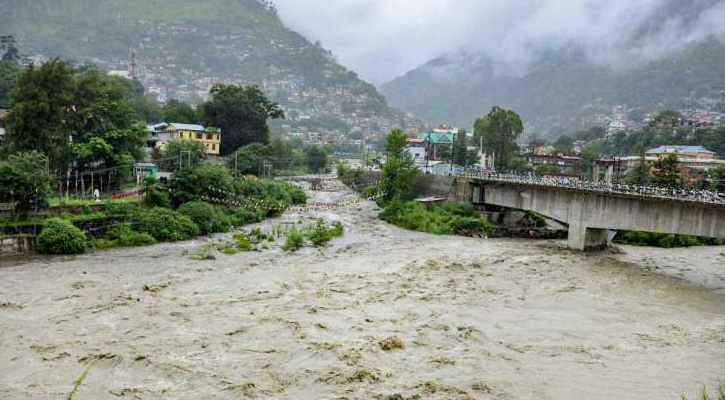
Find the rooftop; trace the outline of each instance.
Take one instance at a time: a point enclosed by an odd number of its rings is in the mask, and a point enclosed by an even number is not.
[[[170,123],[169,124],[178,130],[193,131],[198,131],[200,132],[206,130],[203,126],[195,124],[191,124],[173,123],[174,122]]]
[[[702,146],[675,146],[669,145],[667,146],[661,146],[657,148],[653,149],[647,151],[646,154],[678,153],[693,153],[716,154]]]

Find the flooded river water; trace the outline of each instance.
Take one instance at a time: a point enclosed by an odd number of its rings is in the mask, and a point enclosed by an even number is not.
[[[187,256],[224,235],[189,242],[97,252],[75,257],[0,260],[0,399],[63,399],[83,371],[89,371],[75,399],[455,399],[678,399],[680,394],[694,395],[704,385],[712,389],[725,374],[725,248],[702,248],[671,251],[626,247],[620,252],[590,255],[568,252],[552,242],[434,236],[402,230],[377,220],[378,207],[366,201],[346,209],[293,212],[260,225],[264,229],[321,218],[344,223],[346,234],[323,249],[306,248],[292,255],[282,252],[280,239],[267,250],[229,256],[216,253],[216,260],[198,261]],[[326,192],[311,192],[311,201],[346,201],[356,196],[341,186]],[[397,337],[403,347],[384,350],[381,340]]]

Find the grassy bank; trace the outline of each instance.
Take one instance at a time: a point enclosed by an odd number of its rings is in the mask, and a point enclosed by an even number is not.
[[[407,229],[439,235],[450,235],[477,236],[490,234],[493,230],[493,226],[488,222],[480,218],[471,204],[459,203],[447,203],[427,208],[417,202],[402,202],[394,201],[385,206],[380,217],[385,221]]]

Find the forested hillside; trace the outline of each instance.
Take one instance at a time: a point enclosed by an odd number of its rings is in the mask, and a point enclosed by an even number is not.
[[[530,61],[525,65],[507,63],[482,51],[455,52],[440,57],[383,86],[382,90],[391,105],[413,112],[425,120],[456,123],[470,126],[475,119],[483,115],[495,105],[513,108],[520,112],[530,128],[552,135],[603,124],[614,108],[625,109],[631,121],[641,121],[644,114],[667,109],[701,108],[725,112],[725,39],[722,21],[713,20],[714,8],[722,5],[721,0],[662,0],[639,26],[629,27],[623,32],[609,33],[600,44],[574,40],[556,45],[545,41],[517,51],[525,52]]]
[[[614,69],[590,63],[580,48],[569,48],[547,54],[525,75],[516,77],[496,73],[494,63],[483,56],[460,55],[441,57],[385,85],[382,90],[392,105],[410,111],[427,120],[440,121],[450,120],[463,124],[470,124],[494,105],[510,107],[520,112],[528,124],[543,131],[563,132],[572,131],[593,124],[592,117],[601,105],[624,105],[644,112],[672,108],[685,108],[689,100],[706,98],[721,102],[720,106],[725,112],[725,44],[713,39],[683,51],[675,56],[629,68]]]
[[[15,36],[22,55],[59,56],[82,63],[91,62],[110,69],[129,69],[131,49],[136,53],[139,76],[144,84],[166,96],[198,101],[215,83],[260,84],[276,100],[292,111],[290,116],[303,115],[314,120],[333,120],[329,125],[344,129],[352,125],[365,125],[373,122],[351,120],[352,115],[376,119],[375,124],[402,124],[402,114],[390,109],[385,100],[373,86],[359,79],[355,73],[338,64],[331,53],[283,25],[272,2],[255,0],[1,0],[2,8],[0,15],[0,33]],[[322,105],[329,105],[323,112]]]

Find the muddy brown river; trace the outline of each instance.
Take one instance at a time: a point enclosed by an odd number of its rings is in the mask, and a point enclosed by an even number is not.
[[[322,249],[308,247],[292,255],[281,251],[282,239],[268,245],[267,250],[228,256],[215,252],[216,260],[201,261],[190,258],[207,243],[229,239],[229,234],[176,244],[95,252],[76,257],[0,260],[0,399],[64,399],[84,370],[89,372],[74,399],[481,399],[679,399],[680,394],[695,395],[704,385],[712,389],[725,375],[725,248],[701,248],[669,251],[628,247],[598,255],[573,254],[554,242],[434,236],[402,230],[377,220],[378,207],[368,201],[345,209],[289,211],[283,217],[257,225],[264,230],[309,223],[317,218],[344,223],[346,234]],[[312,202],[355,200],[355,194],[340,186],[310,193]]]

